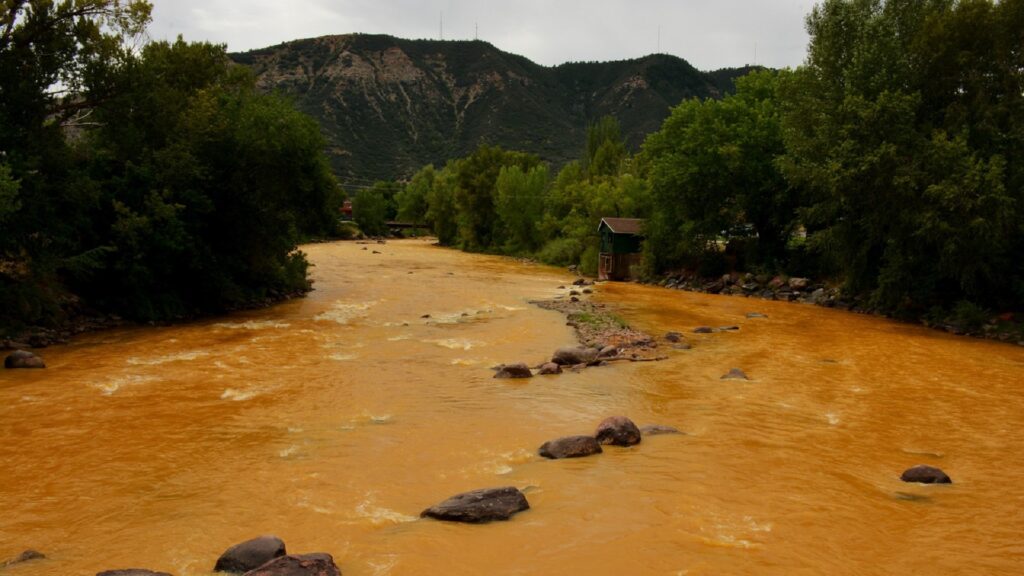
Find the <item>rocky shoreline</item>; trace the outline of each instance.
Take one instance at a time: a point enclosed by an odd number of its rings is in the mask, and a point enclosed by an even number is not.
[[[125,319],[116,314],[106,314],[82,308],[77,300],[72,298],[66,303],[62,312],[65,318],[54,326],[32,326],[14,331],[6,335],[0,335],[0,350],[38,349],[56,345],[66,344],[75,336],[85,333],[129,326],[165,326],[193,321],[208,317],[214,317],[239,311],[263,309],[293,299],[303,297],[312,290],[312,285],[305,289],[287,292],[281,291],[271,291],[267,297],[253,300],[210,315],[198,314],[181,316],[167,321],[138,322]]]
[[[789,302],[803,303],[888,318],[892,317],[870,306],[864,298],[846,296],[838,287],[807,278],[733,273],[714,278],[701,277],[695,274],[684,272],[667,276],[658,280],[638,283],[691,292],[744,297]],[[949,333],[1024,345],[1024,315],[1007,313],[991,318],[978,329],[971,329],[950,318],[935,322],[920,321],[927,327]]]

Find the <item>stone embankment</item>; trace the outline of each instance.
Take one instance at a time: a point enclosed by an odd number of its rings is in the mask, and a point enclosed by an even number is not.
[[[757,275],[750,273],[734,273],[715,278],[701,277],[691,273],[685,273],[670,275],[658,281],[648,283],[666,288],[701,293],[747,297],[780,301],[806,303],[858,313],[887,316],[871,306],[863,297],[845,295],[838,287],[806,278],[781,276]],[[967,327],[952,317],[937,321],[921,320],[926,326],[955,334],[1016,343],[1024,347],[1024,318],[1021,314],[1005,313],[991,318],[977,328]]]

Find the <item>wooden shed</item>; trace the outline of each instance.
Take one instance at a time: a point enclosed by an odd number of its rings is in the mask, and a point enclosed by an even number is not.
[[[630,276],[630,267],[640,262],[643,236],[642,231],[644,220],[633,218],[602,218],[599,227],[599,232],[601,238],[598,275],[600,280],[628,280]]]

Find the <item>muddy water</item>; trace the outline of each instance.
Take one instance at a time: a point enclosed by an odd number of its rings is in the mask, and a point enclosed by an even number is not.
[[[18,575],[91,575],[102,569],[141,566],[185,576],[207,575],[219,553],[235,542],[263,533],[277,533],[294,552],[332,552],[346,575],[609,574],[1018,574],[1024,571],[1024,398],[1024,350],[808,306],[689,294],[623,284],[600,286],[596,297],[621,309],[623,317],[653,333],[738,323],[739,332],[690,336],[694,350],[673,352],[668,362],[617,366],[527,381],[493,381],[488,366],[505,361],[538,361],[573,338],[560,315],[528,306],[528,299],[554,296],[569,278],[558,270],[443,250],[417,240],[364,249],[355,243],[308,246],[317,288],[308,298],[265,310],[182,326],[102,332],[45,352],[47,371],[0,371],[0,560],[32,546],[50,558],[2,571]],[[535,447],[556,436],[590,432],[603,416],[622,413],[642,423],[675,425],[688,435],[649,437],[641,445],[575,461],[541,461]],[[526,490],[533,509],[506,523],[467,527],[416,519],[421,509],[459,491],[510,484]],[[898,482],[900,470],[920,462],[940,466],[954,478],[953,486],[915,486]],[[746,370],[751,382],[719,380],[732,366]],[[746,319],[755,310],[768,319]]]

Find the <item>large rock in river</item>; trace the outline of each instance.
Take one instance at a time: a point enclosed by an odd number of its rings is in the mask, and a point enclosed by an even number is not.
[[[904,471],[901,477],[901,481],[910,483],[943,484],[948,484],[952,483],[950,477],[940,469],[931,466],[923,465],[918,465]]]
[[[559,364],[552,362],[548,362],[541,366],[538,372],[539,375],[554,375],[563,373],[561,366]]]
[[[284,542],[278,537],[271,535],[263,535],[232,546],[225,551],[218,559],[213,571],[222,572],[228,572],[243,573],[259,567],[276,558],[286,555],[286,548]]]
[[[506,379],[521,379],[534,377],[531,370],[524,362],[515,364],[501,365],[493,378]]]
[[[470,523],[483,523],[499,520],[507,520],[513,515],[521,511],[529,509],[529,504],[525,496],[516,487],[502,487],[482,489],[459,494],[425,510],[421,513],[421,517],[428,517],[440,520]]]
[[[601,422],[597,428],[595,435],[596,440],[601,444],[623,446],[631,446],[641,442],[641,433],[636,424],[626,417],[622,416],[614,416],[607,418]]]
[[[602,453],[602,449],[599,442],[593,437],[580,435],[560,438],[546,442],[540,447],[538,452],[540,456],[552,459],[577,458]]]
[[[562,365],[567,365],[590,364],[597,361],[599,354],[599,350],[593,348],[579,347],[562,347],[555,351],[552,362]]]
[[[16,350],[7,356],[4,361],[4,367],[8,369],[25,368],[45,368],[45,364],[40,357],[30,352],[22,350]]]
[[[287,555],[276,558],[257,568],[244,574],[244,576],[342,576],[340,571],[331,555],[326,553],[314,553],[299,555]]]

